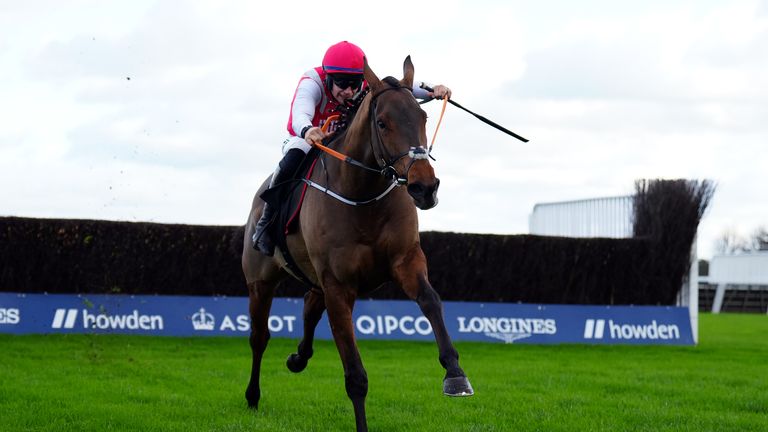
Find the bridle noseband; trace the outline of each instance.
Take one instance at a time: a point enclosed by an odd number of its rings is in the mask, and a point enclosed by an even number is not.
[[[399,185],[408,185],[408,174],[412,166],[417,160],[430,158],[427,151],[424,147],[420,146],[418,147],[410,147],[409,151],[395,158],[390,162],[385,164],[381,170],[381,174],[386,177],[390,178]],[[409,157],[411,160],[407,166],[403,175],[400,175],[394,166],[398,162],[405,157]]]

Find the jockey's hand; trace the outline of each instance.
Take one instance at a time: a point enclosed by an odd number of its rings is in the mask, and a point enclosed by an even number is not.
[[[437,85],[433,87],[433,91],[429,93],[428,92],[428,96],[438,99],[442,99],[445,97],[450,98],[451,94],[451,90],[447,86],[441,85]]]
[[[304,139],[311,145],[322,144],[322,140],[330,135],[330,134],[322,131],[320,127],[311,127],[305,134]]]

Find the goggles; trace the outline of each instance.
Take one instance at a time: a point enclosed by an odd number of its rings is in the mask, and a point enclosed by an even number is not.
[[[361,75],[335,74],[330,76],[332,82],[342,90],[346,89],[350,87],[353,89],[358,89],[361,85],[363,81],[363,76]]]

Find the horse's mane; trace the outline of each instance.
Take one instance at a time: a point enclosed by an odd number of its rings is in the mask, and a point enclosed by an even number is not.
[[[371,92],[369,92],[363,99],[359,107],[351,120],[349,120],[348,126],[346,132],[346,136],[351,136],[358,137],[365,131],[367,119],[369,118],[370,106],[373,96]]]

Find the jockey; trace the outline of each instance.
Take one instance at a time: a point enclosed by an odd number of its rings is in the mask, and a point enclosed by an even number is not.
[[[327,49],[322,61],[322,66],[311,69],[302,76],[295,91],[287,126],[289,136],[283,143],[282,150],[283,156],[272,176],[269,188],[291,179],[304,157],[315,143],[320,143],[335,131],[335,121],[329,125],[328,132],[321,131],[321,127],[330,116],[334,115],[337,107],[366,87],[363,76],[365,54],[358,46],[343,40]],[[256,225],[256,230],[252,237],[253,247],[269,257],[274,254],[274,243],[266,229],[273,217],[276,209],[265,202],[262,215]],[[419,99],[451,97],[451,90],[443,85],[434,86],[433,91],[429,92],[421,88],[421,82],[413,82],[413,95]]]

